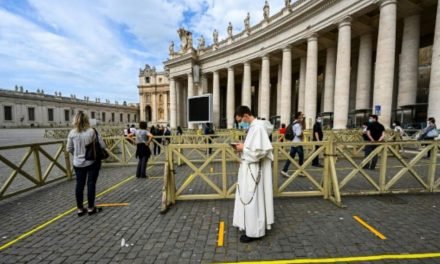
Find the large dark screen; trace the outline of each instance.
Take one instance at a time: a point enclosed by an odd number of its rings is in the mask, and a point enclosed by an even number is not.
[[[188,121],[191,122],[211,122],[210,117],[210,96],[203,96],[201,97],[189,98],[188,101],[188,111],[189,109],[188,116]]]

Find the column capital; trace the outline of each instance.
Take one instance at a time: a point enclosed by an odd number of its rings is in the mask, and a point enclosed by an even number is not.
[[[380,8],[381,8],[389,4],[395,4],[395,5],[397,4],[397,0],[377,0],[374,2],[380,6]]]
[[[229,71],[234,71],[234,66],[228,66],[227,69]]]
[[[345,16],[345,17],[340,20],[339,20],[338,24],[338,28],[340,28],[346,26],[350,26],[352,21],[352,18],[349,16]]]
[[[251,62],[250,64],[250,61],[245,61],[243,64],[246,66],[250,66]]]
[[[307,36],[307,42],[317,41],[318,39],[319,34],[318,36],[318,34],[314,32]]]
[[[263,60],[269,60],[269,54],[265,54],[261,57],[262,59]]]
[[[282,49],[283,52],[291,52],[292,46],[293,45],[289,44],[284,47]]]

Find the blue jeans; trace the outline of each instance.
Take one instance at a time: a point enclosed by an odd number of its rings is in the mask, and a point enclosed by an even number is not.
[[[77,208],[83,208],[83,202],[84,188],[87,179],[87,188],[88,208],[94,208],[95,206],[96,183],[101,165],[101,161],[95,161],[94,163],[88,166],[84,167],[74,167],[75,172],[76,176],[76,196]]]
[[[296,153],[298,153],[299,161],[299,165],[302,165],[304,161],[304,153],[303,148],[302,146],[299,146],[295,147],[291,147],[290,153],[290,157],[295,158]],[[289,167],[291,163],[292,162],[288,159],[285,164],[282,171],[287,172]]]

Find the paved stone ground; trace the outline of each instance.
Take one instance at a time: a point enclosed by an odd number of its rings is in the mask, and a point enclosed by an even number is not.
[[[162,184],[163,166],[149,168],[148,174],[155,177],[148,179],[133,179],[97,199],[97,203],[130,203],[124,207],[108,207],[97,215],[78,218],[75,213],[71,213],[0,252],[0,263],[200,263],[312,258],[319,258],[410,253],[440,252],[440,228],[438,224],[440,203],[440,194],[351,197],[342,197],[347,209],[338,208],[328,201],[318,198],[293,198],[275,199],[275,225],[264,239],[250,244],[241,244],[239,240],[240,232],[232,226],[233,200],[193,201],[179,201],[164,215],[159,215]],[[75,181],[63,180],[29,192],[0,201],[0,246],[44,223],[75,206],[74,191]],[[97,194],[126,179],[131,178],[135,171],[135,166],[121,167],[106,167],[102,169],[98,183]],[[185,190],[183,194],[212,193],[212,189],[198,178]],[[203,170],[214,183],[220,184],[221,163],[214,163]],[[383,233],[388,239],[381,240],[354,220],[352,215],[357,215]],[[306,178],[298,178],[288,186],[287,191],[299,191],[314,188]],[[177,186],[180,186],[192,171],[186,166],[176,167]],[[225,221],[225,245],[221,248],[216,246],[219,221]],[[379,261],[373,263],[440,263],[440,258],[399,261]],[[346,188],[350,190],[357,190],[369,185],[358,175]],[[230,162],[228,166],[228,187],[235,183],[237,164]],[[323,171],[311,167],[306,169],[319,183]],[[429,160],[422,160],[414,170],[425,175]],[[414,186],[414,181],[410,176],[398,182],[397,187]],[[343,172],[342,167],[349,167],[345,161],[339,159],[338,168],[341,179],[350,171]],[[367,171],[375,181],[378,177],[378,168],[375,172]],[[28,135],[18,133],[13,142],[21,142],[19,138]],[[28,137],[40,137],[34,130]],[[390,168],[390,173],[396,173],[398,168]],[[20,154],[8,153],[13,157],[21,157]],[[397,161],[391,161],[390,166],[398,165]],[[279,186],[286,180],[280,178]],[[26,168],[27,172],[32,173],[32,168]],[[0,135],[0,140],[8,135]],[[406,161],[413,157],[408,155]]]
[[[125,207],[109,207],[97,215],[78,218],[74,212],[0,252],[0,263],[208,263],[212,262],[354,256],[400,253],[440,252],[440,228],[438,224],[440,203],[440,195],[409,195],[354,197],[344,197],[345,210],[338,208],[329,202],[320,198],[288,198],[275,200],[276,224],[263,240],[250,244],[241,244],[239,240],[240,232],[232,226],[233,200],[201,201],[179,201],[164,215],[159,214],[162,182],[161,178],[139,179],[135,178],[98,199],[98,203],[130,203]],[[0,243],[3,244],[62,213],[74,206],[74,181],[63,181],[0,202]],[[98,193],[133,175],[135,167],[107,168],[102,170],[98,183]],[[358,215],[385,235],[388,240],[381,240],[354,220],[352,215]],[[225,220],[225,247],[216,247],[218,223]],[[386,261],[373,263],[440,263],[440,259],[423,259],[408,261]],[[154,176],[162,175],[164,168],[157,166],[149,169],[148,174]],[[183,172],[188,169],[183,166],[178,169]],[[120,246],[123,239],[126,245]]]

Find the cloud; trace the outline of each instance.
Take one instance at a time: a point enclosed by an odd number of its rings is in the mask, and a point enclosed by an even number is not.
[[[262,20],[262,11],[264,0],[253,1],[247,0],[131,0],[124,1],[116,0],[98,0],[92,1],[82,0],[70,1],[48,0],[0,0],[0,58],[2,62],[0,66],[0,88],[12,88],[15,84],[22,85],[28,90],[44,89],[48,94],[59,90],[64,94],[77,94],[78,99],[87,96],[121,101],[138,102],[137,84],[139,68],[146,64],[162,69],[162,62],[167,59],[169,42],[173,40],[178,48],[180,42],[176,31],[181,25],[193,32],[194,43],[196,47],[198,37],[204,35],[208,45],[211,43],[212,31],[217,28],[221,39],[226,36],[226,28],[230,20],[233,25],[235,34],[243,30],[243,20],[250,11],[252,26]],[[285,1],[271,0],[271,15],[280,10]]]

